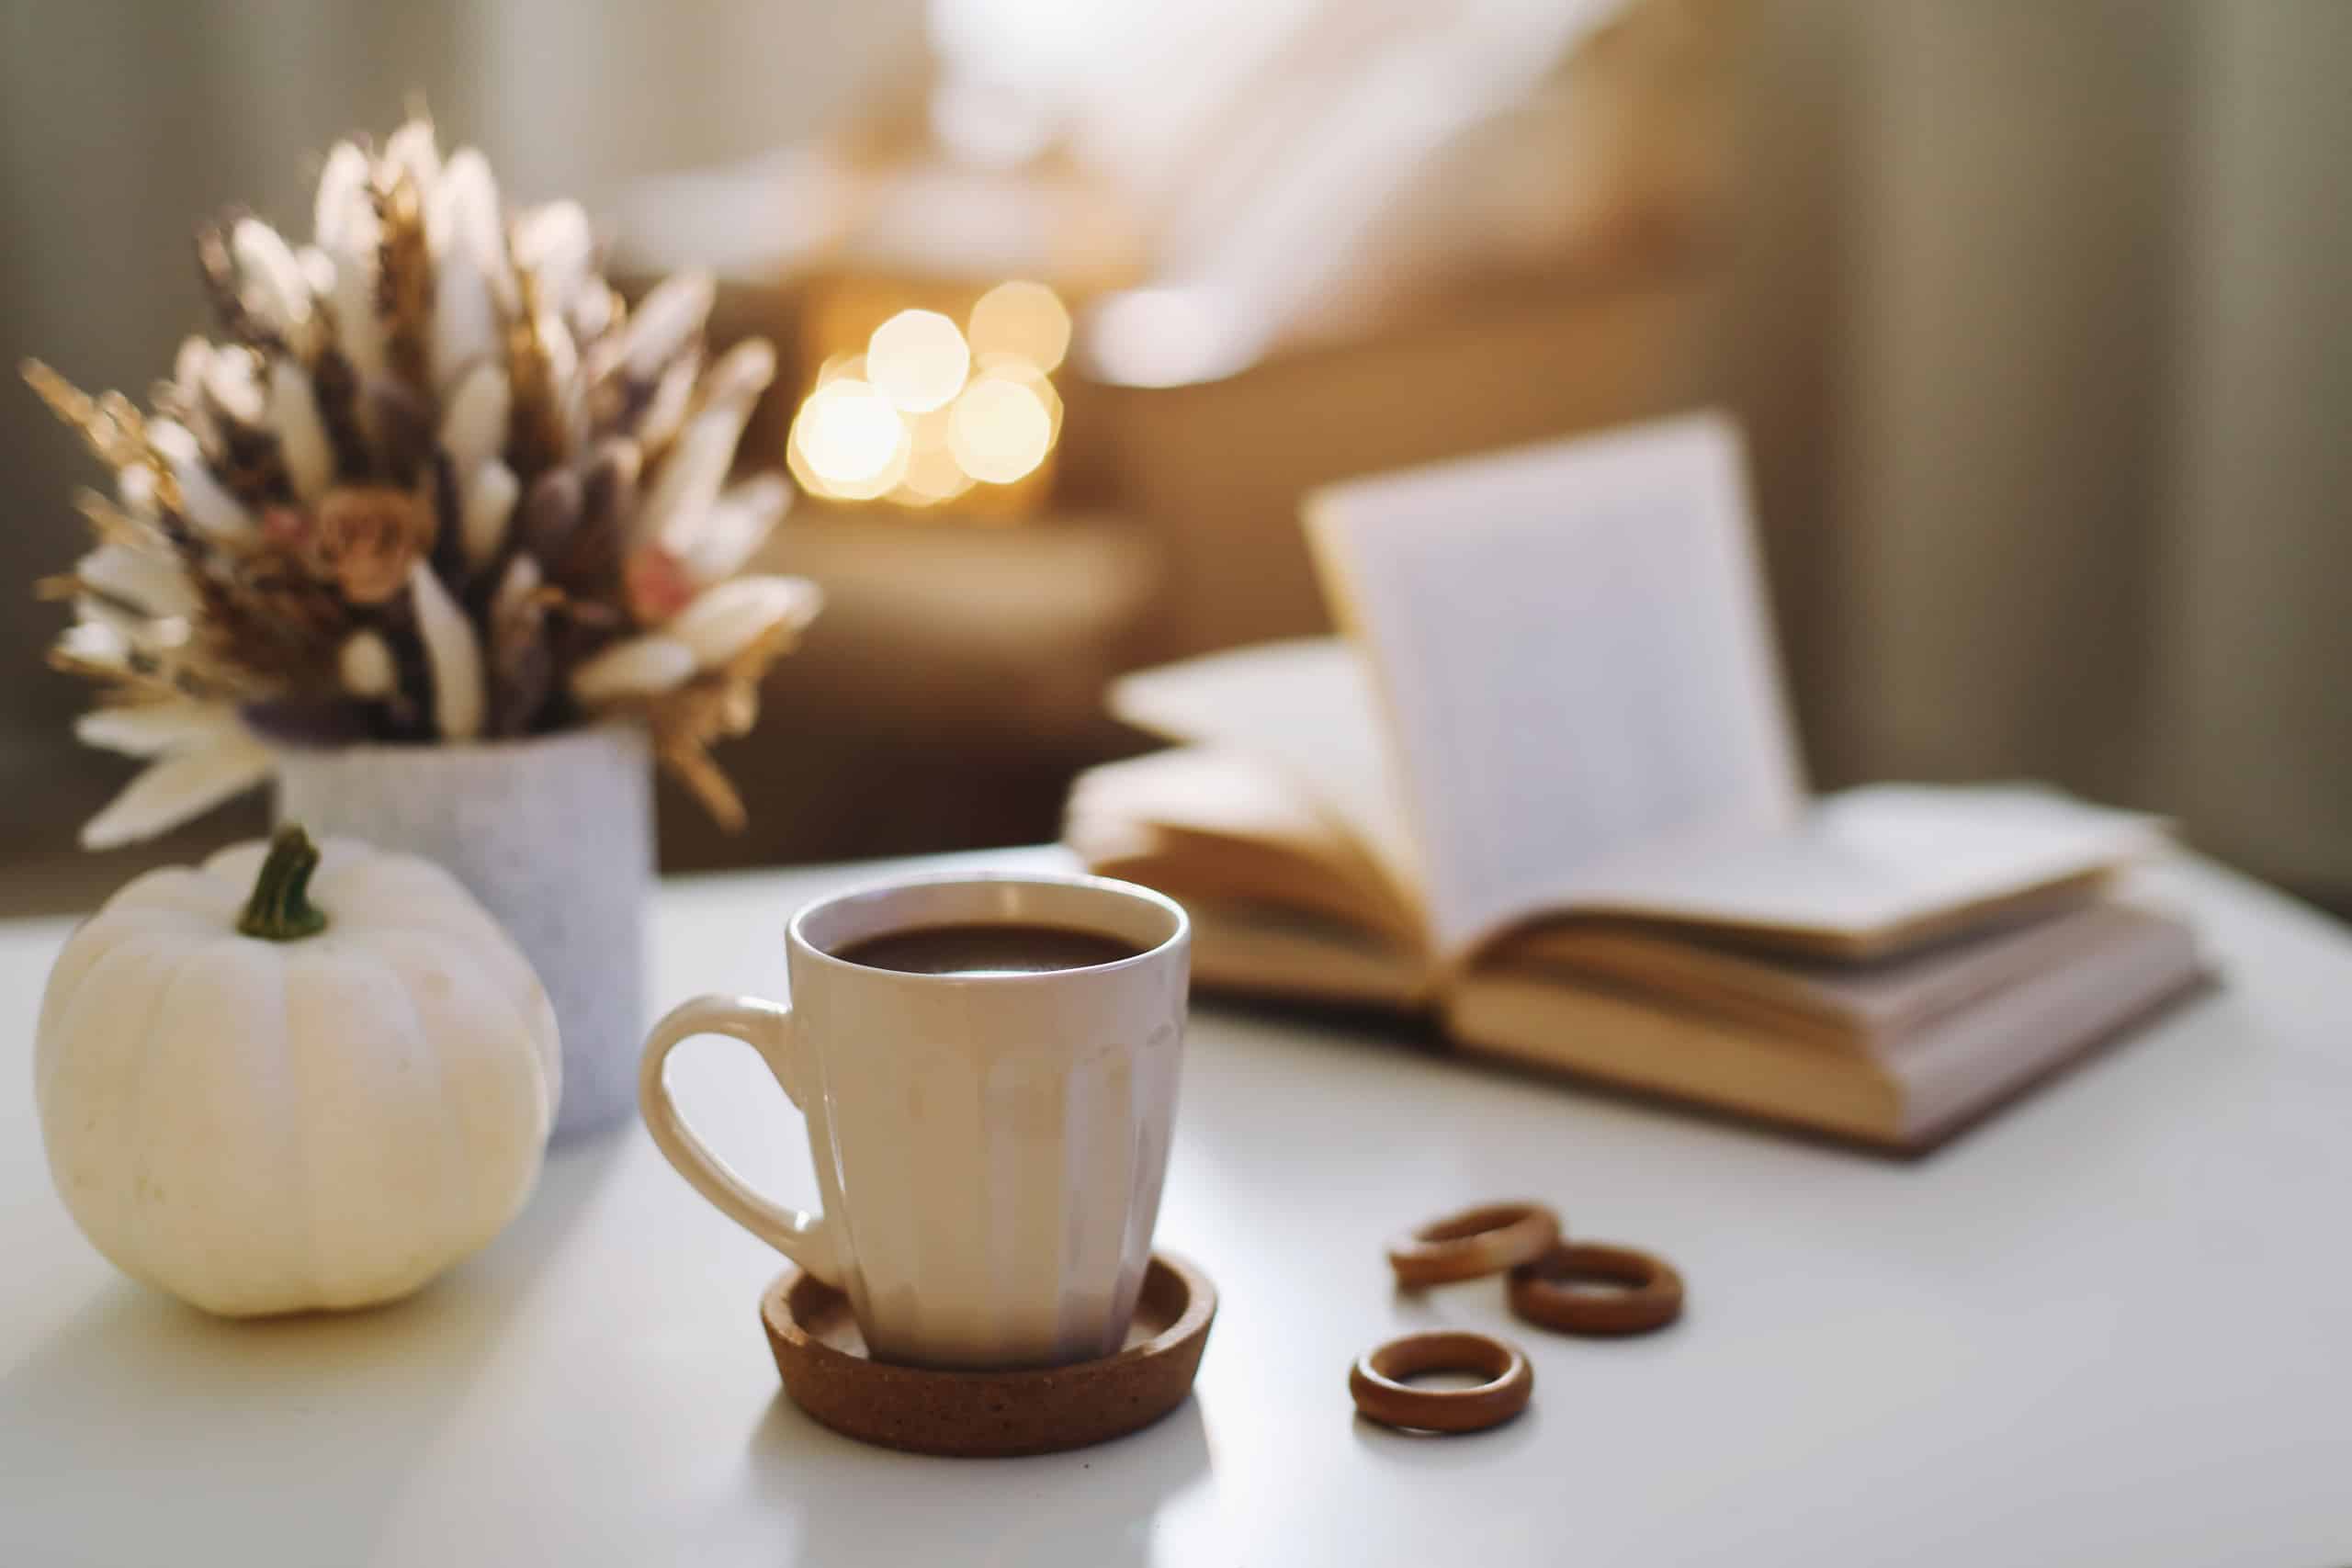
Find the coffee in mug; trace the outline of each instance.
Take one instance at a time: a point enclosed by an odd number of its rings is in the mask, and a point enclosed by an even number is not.
[[[844,948],[838,955],[849,963],[913,974],[977,976],[1042,973],[1115,963],[1137,955],[1139,949],[1117,938],[1092,931],[1064,927],[977,922],[966,924],[920,927],[870,938]]]
[[[1189,968],[1190,928],[1181,906],[1151,890],[1104,878],[969,874],[905,881],[847,893],[802,908],[785,931],[791,1005],[741,997],[701,997],[675,1008],[648,1036],[639,1080],[643,1118],[665,1156],[716,1206],[817,1277],[845,1291],[869,1349],[882,1359],[957,1369],[1046,1366],[1111,1355],[1121,1349],[1148,1263],[1173,1125]],[[674,1045],[696,1033],[721,1033],[753,1046],[805,1118],[824,1212],[793,1212],[750,1190],[687,1126],[667,1089],[662,1066]]]

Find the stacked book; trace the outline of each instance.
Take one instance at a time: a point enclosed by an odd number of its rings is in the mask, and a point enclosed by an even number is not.
[[[1312,498],[1307,530],[1341,636],[1250,648],[1128,676],[1113,687],[1113,711],[1175,745],[1083,774],[1069,803],[1067,839],[1096,871],[1162,888],[1192,911],[1201,989],[1430,1011],[1457,1046],[1886,1146],[1930,1145],[2199,982],[2205,972],[2190,931],[2171,916],[2118,895],[2118,873],[2165,844],[2162,823],[2024,785],[1876,785],[1816,798],[1804,791],[1771,645],[1734,432],[1718,419],[1693,417],[1595,438],[1353,483]]]

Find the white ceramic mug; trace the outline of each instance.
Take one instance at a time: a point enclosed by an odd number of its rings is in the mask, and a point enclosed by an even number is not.
[[[1060,1364],[1115,1353],[1123,1344],[1149,1256],[1176,1104],[1191,935],[1182,907],[1157,892],[1104,878],[965,874],[900,882],[842,894],[801,909],[786,930],[791,1006],[742,997],[701,997],[677,1007],[652,1029],[640,1061],[639,1106],[655,1141],[677,1169],[717,1207],[816,1276],[846,1291],[869,1348],[886,1360],[962,1368]],[[664,1061],[677,1043],[707,1032],[752,1044],[806,1119],[824,1213],[791,1211],[754,1192],[686,1126],[663,1080]],[[867,938],[922,928],[978,923],[1048,926],[1110,935],[1139,951],[1106,964],[1016,974],[932,975],[866,966],[835,955]]]

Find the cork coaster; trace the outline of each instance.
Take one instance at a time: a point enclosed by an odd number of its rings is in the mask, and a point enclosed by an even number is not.
[[[760,1314],[785,1388],[795,1403],[820,1424],[858,1440],[910,1451],[960,1457],[997,1457],[1059,1451],[1099,1443],[1141,1428],[1174,1410],[1190,1393],[1216,1307],[1215,1288],[1194,1266],[1167,1254],[1156,1254],[1148,1265],[1125,1350],[1109,1358],[1053,1368],[997,1371],[938,1371],[876,1361],[863,1342],[847,1296],[795,1268],[776,1278],[763,1297]]]

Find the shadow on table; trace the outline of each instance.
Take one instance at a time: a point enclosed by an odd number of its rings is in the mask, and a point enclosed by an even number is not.
[[[1020,1564],[1063,1560],[1092,1568],[1124,1568],[1153,1562],[1156,1519],[1166,1504],[1208,1481],[1213,1462],[1199,1400],[1192,1399],[1149,1428],[1112,1442],[1060,1454],[995,1460],[951,1459],[906,1454],[867,1446],[821,1428],[780,1393],[750,1438],[749,1464],[755,1484],[792,1515],[801,1529],[796,1560],[816,1564],[868,1561],[915,1562],[921,1552],[943,1562]]]
[[[379,1308],[242,1321],[216,1318],[125,1280],[98,1293],[0,1379],[0,1516],[9,1561],[165,1562],[225,1550],[304,1562],[360,1557],[382,1517],[500,1340],[514,1331],[538,1275],[627,1150],[624,1138],[604,1138],[571,1145],[550,1158],[529,1206],[489,1249],[413,1297]]]
[[[1489,1465],[1504,1456],[1540,1441],[1542,1420],[1540,1409],[1532,1404],[1504,1425],[1478,1432],[1451,1434],[1398,1430],[1357,1415],[1352,1424],[1355,1445],[1376,1465],[1394,1472],[1438,1472]]]

